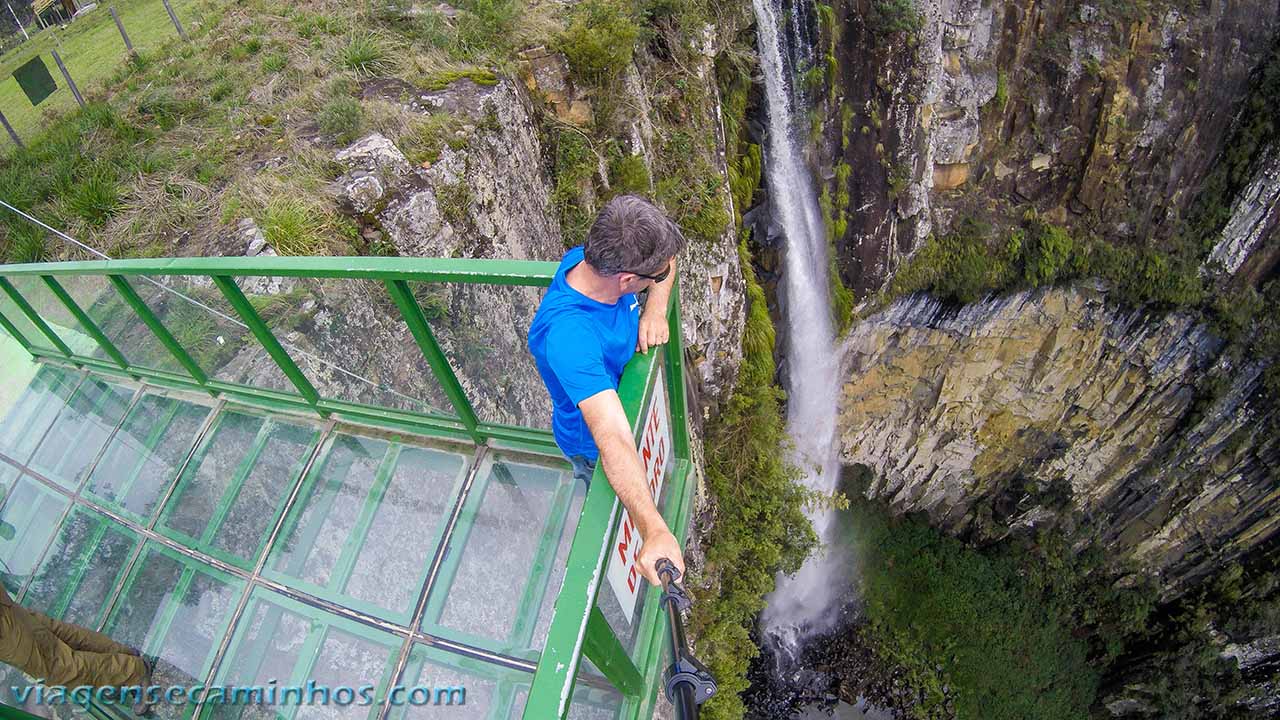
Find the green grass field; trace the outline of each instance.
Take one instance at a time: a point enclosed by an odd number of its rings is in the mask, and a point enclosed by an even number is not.
[[[40,135],[45,124],[41,119],[45,112],[66,112],[75,108],[75,101],[49,51],[57,49],[81,92],[86,97],[125,62],[126,54],[124,43],[107,10],[108,3],[102,3],[96,9],[67,25],[65,30],[52,25],[0,58],[0,108],[24,142],[30,143]],[[178,37],[161,0],[118,0],[114,3],[136,51],[146,52]],[[13,71],[37,54],[43,58],[59,88],[38,106],[33,107],[12,76]],[[170,0],[184,27],[188,29],[198,18],[193,15],[195,0]],[[0,154],[8,154],[14,146],[6,134],[0,132]]]

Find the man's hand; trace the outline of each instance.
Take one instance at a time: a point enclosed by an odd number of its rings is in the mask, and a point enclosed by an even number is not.
[[[646,355],[649,348],[667,343],[669,339],[669,327],[665,313],[665,307],[659,310],[654,302],[651,307],[647,307],[640,320],[638,337],[637,350]]]
[[[685,564],[677,538],[664,526],[660,531],[653,532],[653,537],[645,537],[641,549],[638,560],[639,569],[641,573],[649,583],[661,589],[662,584],[656,570],[656,565],[659,560],[666,558],[670,560],[680,572],[683,578],[685,570]]]
[[[669,327],[667,319],[667,312],[676,274],[676,262],[673,257],[669,262],[669,275],[665,280],[650,287],[644,310],[640,320],[637,346],[636,350],[646,355],[649,348],[667,343],[669,339]]]

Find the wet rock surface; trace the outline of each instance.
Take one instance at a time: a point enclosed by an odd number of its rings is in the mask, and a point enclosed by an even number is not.
[[[849,604],[841,612],[841,618],[830,632],[808,639],[797,658],[780,658],[777,649],[769,643],[761,643],[761,653],[752,663],[748,675],[751,687],[742,697],[748,708],[747,720],[793,720],[808,711],[830,711],[839,704],[862,705],[882,716],[909,718],[917,698],[900,669],[878,654],[868,638],[866,625],[855,604]]]

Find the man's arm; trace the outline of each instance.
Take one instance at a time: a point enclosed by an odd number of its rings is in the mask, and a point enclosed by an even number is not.
[[[683,576],[685,568],[681,547],[657,509],[644,473],[623,407],[615,390],[605,390],[579,402],[579,407],[596,443],[607,479],[634,522],[643,542],[638,561],[640,572],[652,585],[661,586],[656,570],[656,562],[663,557],[670,559]]]
[[[645,355],[650,347],[665,344],[669,339],[669,329],[667,314],[670,295],[675,281],[676,259],[672,258],[670,268],[671,272],[665,280],[650,287],[644,310],[640,322],[637,350]]]

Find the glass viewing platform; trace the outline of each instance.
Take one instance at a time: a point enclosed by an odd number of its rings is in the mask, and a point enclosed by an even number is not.
[[[159,718],[531,718],[632,719],[653,717],[669,652],[657,590],[634,580],[621,507],[600,470],[587,492],[550,437],[550,405],[525,345],[528,325],[556,264],[514,261],[264,257],[139,260],[0,266],[0,538],[0,573],[10,595],[27,608],[94,629],[159,658],[156,685],[278,689],[285,704],[211,698],[154,707]],[[672,344],[631,361],[619,390],[665,517],[682,542],[688,529],[692,495],[677,290],[669,311]],[[52,704],[15,692],[37,680],[0,665],[0,715],[130,717],[129,708],[92,702]],[[300,703],[282,690],[310,683],[334,693],[327,705],[316,692]],[[340,687],[368,690],[343,704]]]

